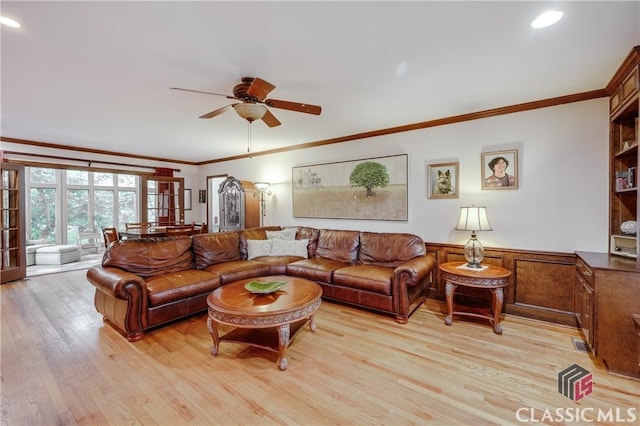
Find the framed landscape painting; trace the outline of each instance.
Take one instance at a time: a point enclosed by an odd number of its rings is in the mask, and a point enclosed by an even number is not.
[[[459,191],[458,187],[459,177],[459,162],[450,162],[452,163],[429,164],[427,168],[427,177],[428,199],[459,198]]]
[[[481,153],[482,173],[482,190],[507,189],[518,189],[519,180],[518,179],[518,150],[507,150]]]
[[[408,221],[408,156],[404,154],[358,160],[298,166],[292,168],[293,216],[300,218],[363,219],[367,220]]]

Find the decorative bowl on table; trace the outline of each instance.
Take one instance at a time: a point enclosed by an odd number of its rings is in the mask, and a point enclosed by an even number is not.
[[[271,281],[267,282],[257,281],[254,280],[246,283],[244,287],[250,292],[256,294],[267,294],[275,292],[279,290],[287,284],[286,282],[282,281]]]

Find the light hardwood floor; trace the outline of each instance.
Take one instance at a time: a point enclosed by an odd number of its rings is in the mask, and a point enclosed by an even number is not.
[[[547,412],[546,423],[585,424],[566,420],[582,409],[581,420],[595,420],[599,412],[614,416],[587,424],[621,424],[620,420],[631,420],[630,412],[636,416],[632,424],[640,423],[640,382],[610,374],[587,353],[575,350],[572,339],[580,336],[576,329],[510,316],[503,320],[504,335],[495,335],[488,322],[455,317],[452,327],[444,325],[443,305],[432,300],[415,312],[407,325],[396,324],[392,318],[324,301],[316,314],[317,332],[302,329],[288,350],[289,369],[281,372],[275,364],[277,353],[223,342],[217,357],[210,355],[211,342],[204,314],[157,330],[136,343],[130,343],[102,320],[93,307],[93,287],[85,280],[85,271],[75,271],[1,285],[1,421],[3,425],[104,424],[230,425],[294,424],[298,425],[351,424],[515,425],[533,414],[536,425]],[[593,373],[593,393],[576,403],[557,392],[557,373],[576,363]],[[557,409],[566,417],[558,423]]]

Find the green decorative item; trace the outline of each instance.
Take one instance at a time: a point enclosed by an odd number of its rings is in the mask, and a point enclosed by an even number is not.
[[[287,284],[286,282],[282,281],[261,282],[259,281],[251,281],[245,284],[245,289],[252,293],[257,294],[267,294],[275,292],[279,290]]]

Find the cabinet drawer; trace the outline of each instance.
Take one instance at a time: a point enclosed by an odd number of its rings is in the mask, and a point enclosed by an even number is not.
[[[593,272],[589,266],[582,261],[582,259],[578,258],[577,258],[576,262],[576,266],[578,271],[580,274],[591,287],[592,289],[594,286],[594,281]]]

